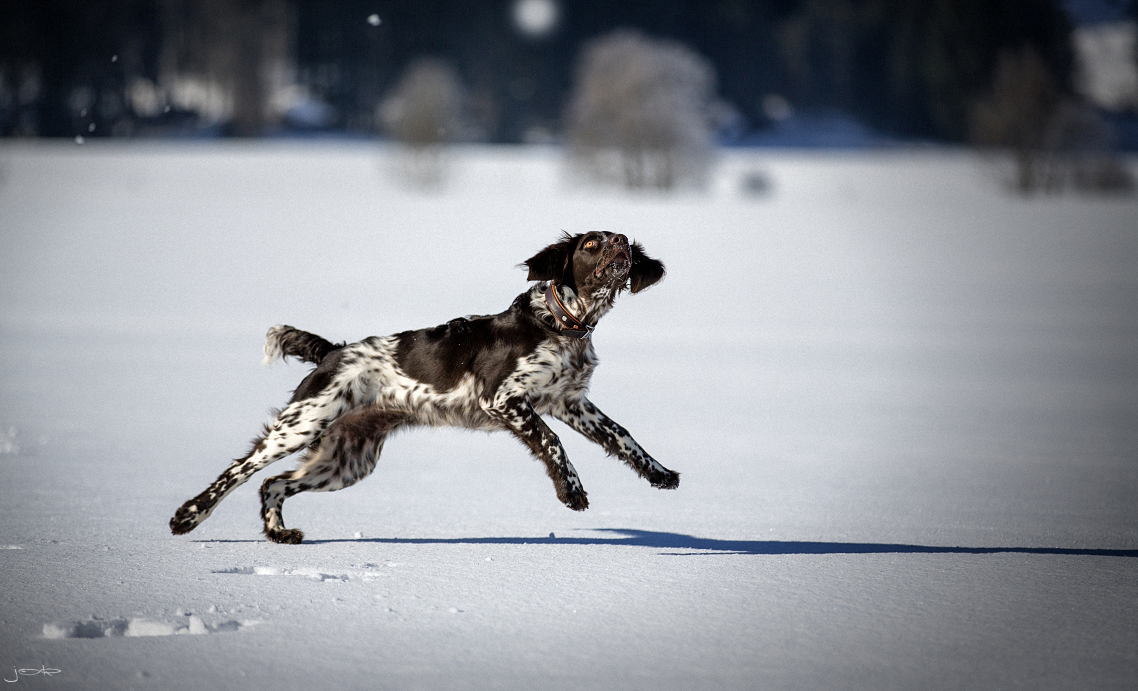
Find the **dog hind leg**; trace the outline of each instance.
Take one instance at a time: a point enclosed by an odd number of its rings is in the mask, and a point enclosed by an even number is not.
[[[307,446],[322,433],[339,410],[331,410],[329,404],[316,399],[307,399],[291,403],[267,426],[264,434],[255,440],[252,450],[244,457],[234,460],[226,470],[202,493],[184,503],[176,512],[169,524],[172,533],[178,535],[190,532],[203,522],[213,511],[218,503],[262,468]]]
[[[306,491],[335,491],[355,484],[373,471],[388,434],[406,421],[404,416],[376,409],[360,409],[345,415],[334,423],[310,450],[300,468],[265,480],[261,486],[262,515],[265,536],[274,543],[299,544],[303,539],[303,531],[285,528],[282,512],[284,499]]]

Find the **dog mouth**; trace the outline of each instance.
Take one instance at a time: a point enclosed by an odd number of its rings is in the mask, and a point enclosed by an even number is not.
[[[622,247],[617,247],[611,255],[602,259],[594,273],[595,277],[600,278],[607,270],[617,277],[622,277],[626,275],[630,269],[631,263],[630,255],[628,250]]]

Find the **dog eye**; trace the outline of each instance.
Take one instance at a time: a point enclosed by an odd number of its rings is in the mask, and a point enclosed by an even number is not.
[[[591,249],[597,246],[597,241],[593,240],[590,240],[585,243],[584,243],[583,247],[586,249]]]

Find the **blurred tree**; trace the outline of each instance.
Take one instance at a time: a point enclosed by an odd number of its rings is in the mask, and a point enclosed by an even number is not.
[[[887,132],[962,141],[968,136],[971,103],[989,84],[999,55],[1006,50],[1029,45],[1038,53],[1063,87],[1069,82],[1073,67],[1069,20],[1057,0],[804,0],[782,20],[778,34],[784,92],[797,108],[846,111]]]
[[[1025,49],[1017,53],[1009,52],[1001,55],[989,95],[976,104],[972,115],[971,141],[979,146],[1008,148],[1012,153],[1016,164],[1015,188],[1025,194],[1051,185],[1043,159],[1047,156],[1048,143],[1055,118],[1061,104],[1061,95],[1044,62],[1036,52],[1030,49]]]
[[[410,154],[410,179],[418,184],[429,185],[439,184],[442,176],[441,151],[443,146],[462,136],[465,130],[464,107],[464,90],[456,71],[445,61],[433,58],[422,58],[409,65],[396,87],[380,104],[377,114],[383,130],[406,147]]]
[[[1108,192],[1130,192],[1134,186],[1133,177],[1119,160],[1109,153],[1111,131],[1093,110],[1062,90],[1043,59],[1031,47],[1017,51],[1007,51],[1000,56],[991,87],[986,96],[977,101],[972,112],[971,141],[980,147],[1009,152],[1014,162],[1013,189],[1024,195],[1039,191],[1057,192],[1067,187],[1085,191]]]
[[[0,135],[93,136],[131,133],[134,122],[125,104],[123,90],[130,77],[140,74],[152,78],[159,41],[156,9],[152,0],[53,0],[33,3],[26,0],[0,0]]]
[[[668,190],[683,182],[703,183],[711,156],[713,104],[715,73],[709,61],[676,42],[653,40],[633,32],[617,32],[588,43],[582,51],[568,109],[567,135],[571,159],[579,168],[601,179],[619,179],[629,188],[653,187]]]
[[[778,34],[785,96],[800,108],[847,108],[851,103],[856,43],[859,37],[858,15],[854,3],[848,0],[808,0],[799,11],[781,23]]]
[[[1069,21],[1059,0],[624,0],[562,0],[557,28],[538,39],[517,29],[509,1],[414,0],[0,0],[0,135],[17,132],[73,137],[95,124],[94,135],[168,124],[176,117],[231,123],[230,132],[252,134],[274,124],[263,106],[283,87],[293,86],[336,115],[321,126],[359,132],[375,131],[375,106],[417,55],[439,55],[455,66],[470,87],[470,115],[491,142],[548,141],[558,133],[579,47],[622,26],[690,46],[715,66],[719,90],[756,129],[770,122],[761,105],[771,95],[783,97],[796,112],[841,111],[887,133],[955,141],[967,139],[971,103],[991,82],[1001,51],[1032,47],[1064,90],[1072,68]],[[152,84],[173,112],[140,118],[124,107],[124,92],[150,93]]]
[[[159,84],[177,108],[194,113],[207,122],[224,122],[230,134],[243,137],[256,136],[263,132],[269,113],[268,102],[274,86],[271,80],[291,58],[294,8],[287,0],[161,0],[163,39]]]

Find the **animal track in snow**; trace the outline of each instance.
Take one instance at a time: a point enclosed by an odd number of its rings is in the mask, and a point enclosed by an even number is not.
[[[236,566],[231,568],[211,571],[217,574],[257,575],[266,576],[298,576],[324,582],[347,582],[353,580],[372,580],[383,576],[382,572],[371,570],[343,572],[333,572],[312,568],[284,569],[273,567],[255,566]],[[374,567],[374,564],[364,564],[365,568]]]
[[[207,623],[199,615],[188,615],[172,621],[158,621],[141,618],[124,618],[107,620],[95,618],[78,621],[59,621],[46,623],[43,627],[43,637],[50,639],[123,637],[144,637],[178,635],[198,635],[236,631],[260,623],[256,620],[232,620],[222,621],[211,624]]]

